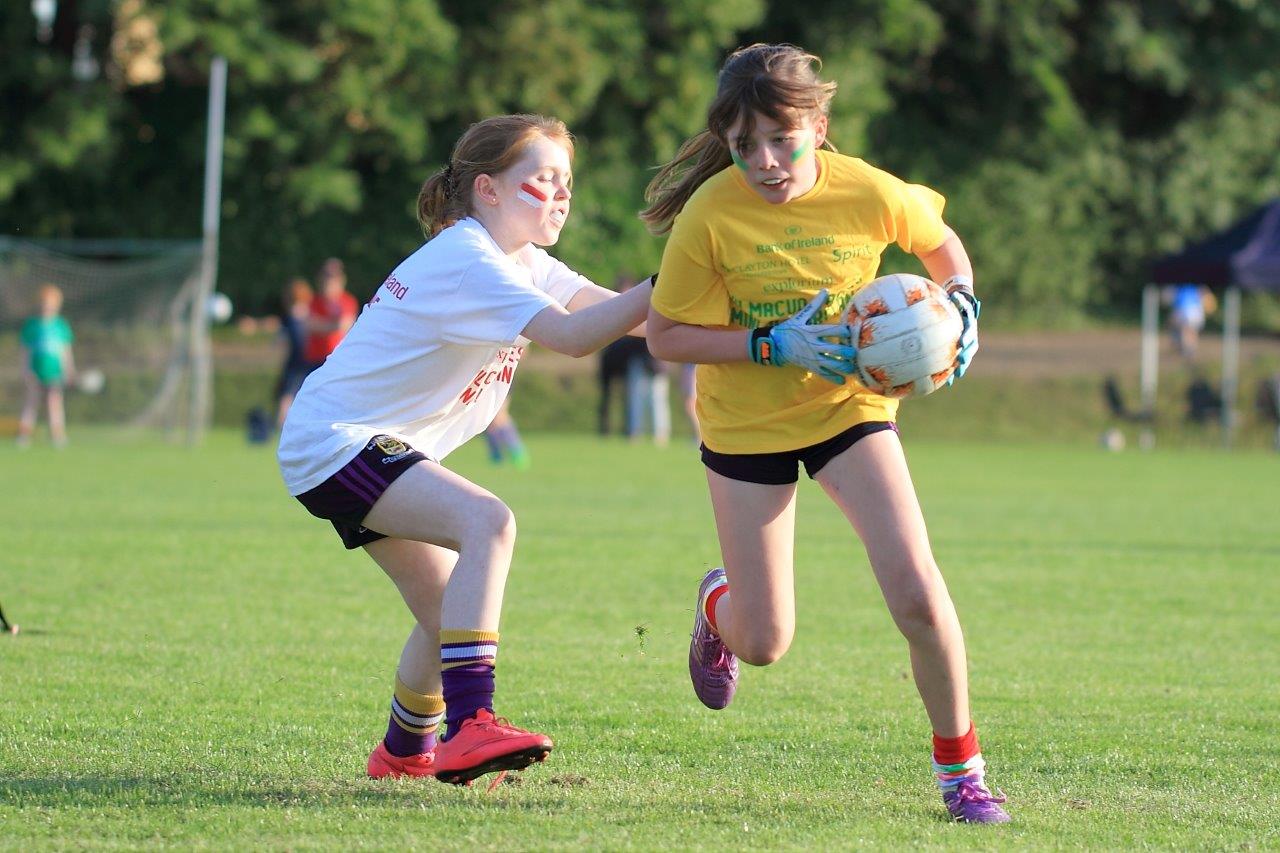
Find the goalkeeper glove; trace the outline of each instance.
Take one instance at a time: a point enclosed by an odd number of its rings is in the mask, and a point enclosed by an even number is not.
[[[947,382],[948,387],[957,379],[962,378],[979,347],[977,333],[977,322],[981,308],[981,303],[974,294],[972,281],[968,276],[956,275],[948,279],[942,285],[950,300],[959,312],[962,322],[962,330],[959,340],[954,372]]]
[[[852,344],[849,324],[808,324],[828,299],[827,289],[823,289],[803,308],[790,318],[773,326],[754,330],[749,337],[749,354],[756,364],[775,366],[794,366],[816,374],[833,384],[844,384],[846,376],[856,370],[856,349]]]

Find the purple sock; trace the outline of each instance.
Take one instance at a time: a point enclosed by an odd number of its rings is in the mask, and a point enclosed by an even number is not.
[[[392,698],[389,721],[384,743],[388,752],[397,757],[406,757],[431,751],[435,748],[437,739],[436,731],[444,715],[443,698],[438,694],[424,694],[416,692],[406,685],[397,674],[395,691]]]
[[[446,732],[441,740],[448,741],[459,729],[463,721],[474,716],[481,708],[493,712],[492,704],[495,687],[494,666],[490,663],[476,662],[443,670],[442,675],[444,696],[446,708]]]
[[[397,757],[406,757],[432,751],[436,747],[437,737],[434,731],[424,734],[411,733],[401,727],[392,715],[389,720],[387,733],[384,739],[388,752]]]

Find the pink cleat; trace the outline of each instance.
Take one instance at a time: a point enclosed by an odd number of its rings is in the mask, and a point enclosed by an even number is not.
[[[369,757],[367,765],[368,777],[376,779],[384,778],[419,777],[434,777],[434,753],[430,752],[404,757],[395,756],[387,750],[385,741],[381,741]]]
[[[474,717],[464,720],[458,732],[438,745],[434,772],[438,781],[464,785],[487,773],[524,769],[533,763],[544,761],[553,746],[551,739],[545,735],[521,729],[512,725],[503,718],[495,717],[488,709],[480,709]]]

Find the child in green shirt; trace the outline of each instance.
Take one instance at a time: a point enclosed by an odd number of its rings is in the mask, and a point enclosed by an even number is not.
[[[75,369],[71,346],[74,338],[69,323],[60,315],[63,299],[62,291],[53,284],[45,284],[39,290],[39,313],[26,321],[21,329],[20,341],[24,349],[24,363],[27,392],[19,423],[18,442],[20,446],[28,446],[35,428],[40,398],[44,397],[48,411],[51,438],[54,445],[60,447],[66,444],[65,418],[63,402],[63,387],[74,377]]]

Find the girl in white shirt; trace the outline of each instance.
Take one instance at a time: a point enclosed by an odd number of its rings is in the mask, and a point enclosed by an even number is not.
[[[553,745],[547,736],[513,727],[493,714],[494,669],[501,604],[516,535],[513,513],[499,498],[439,464],[447,454],[487,427],[505,399],[518,363],[529,340],[574,357],[591,353],[643,323],[652,287],[650,281],[621,295],[595,285],[540,249],[555,243],[570,211],[573,140],[562,122],[537,115],[487,118],[468,129],[455,146],[450,162],[423,185],[418,214],[429,240],[393,270],[338,348],[302,385],[283,427],[278,456],[287,487],[313,515],[330,520],[348,548],[362,547],[393,580],[417,622],[400,657],[387,735],[368,758],[371,777],[433,775],[445,782],[466,783],[485,773],[517,769],[544,758]],[[437,742],[436,729],[444,719],[447,731]]]

